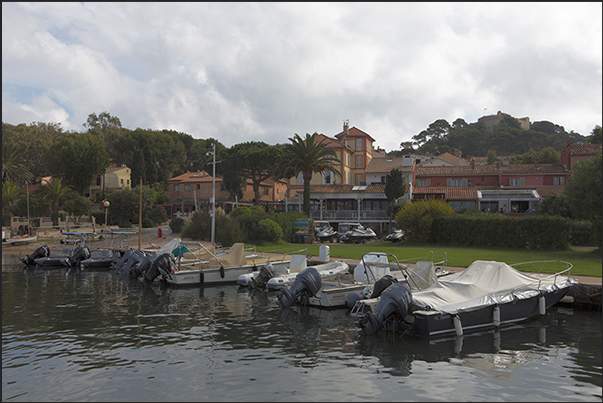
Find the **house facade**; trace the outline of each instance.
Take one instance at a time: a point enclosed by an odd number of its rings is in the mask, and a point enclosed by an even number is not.
[[[123,165],[119,167],[113,166],[106,169],[104,174],[96,176],[85,195],[92,200],[95,200],[98,196],[103,197],[104,193],[109,190],[116,190],[131,189],[131,169]]]
[[[573,144],[569,139],[561,152],[560,163],[563,164],[567,169],[571,170],[574,165],[579,161],[584,161],[596,156],[602,151],[602,144]]]
[[[163,194],[168,197],[168,202],[162,206],[167,209],[168,217],[178,213],[186,215],[202,207],[210,207],[212,203],[212,196],[214,189],[213,177],[205,171],[187,172],[168,180],[167,190]],[[255,196],[252,181],[248,179],[241,200],[232,200],[223,185],[223,178],[216,175],[215,184],[215,205],[229,211],[233,208],[242,205],[250,206],[255,204]],[[287,186],[286,181],[268,179],[260,183],[260,201],[262,205],[276,209],[284,209],[284,202]]]

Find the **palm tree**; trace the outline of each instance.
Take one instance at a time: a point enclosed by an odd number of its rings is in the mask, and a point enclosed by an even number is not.
[[[66,186],[62,186],[62,180],[58,178],[53,178],[50,182],[41,187],[44,194],[44,198],[51,203],[52,217],[53,226],[58,227],[59,223],[59,217],[60,199],[67,195],[72,188],[70,185]]]
[[[3,181],[9,181],[17,184],[24,185],[27,183],[32,183],[33,178],[33,174],[30,172],[25,163],[25,157],[20,148],[13,143],[2,143],[2,175]]]
[[[281,162],[279,169],[281,173],[284,177],[298,176],[302,172],[304,189],[303,194],[303,212],[309,216],[310,204],[310,183],[314,173],[320,173],[330,171],[341,178],[341,174],[332,164],[342,162],[335,156],[335,150],[327,144],[325,138],[317,142],[317,132],[311,135],[307,133],[304,140],[296,133],[293,138],[288,138],[292,143],[285,151],[284,158]]]
[[[19,200],[23,195],[23,191],[19,188],[12,182],[8,181],[4,181],[2,185],[2,198],[3,212],[2,217],[3,225],[10,225],[10,209],[15,201]]]

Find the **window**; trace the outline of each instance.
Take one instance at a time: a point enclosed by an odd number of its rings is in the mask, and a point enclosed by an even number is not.
[[[303,185],[304,181],[303,178],[303,174],[304,173],[300,172],[297,177],[297,185]]]
[[[191,189],[191,185],[189,184],[185,184],[185,191],[190,191]]]
[[[356,151],[361,151],[363,149],[362,146],[362,141],[364,140],[360,139],[356,139]]]
[[[463,179],[447,179],[447,186],[457,187],[458,186],[467,186],[467,179],[465,178],[461,178]]]
[[[553,180],[553,184],[556,185],[564,185],[564,177],[554,177]]]
[[[332,184],[333,182],[333,172],[329,171],[325,171],[324,173],[323,171],[323,184]]]
[[[386,176],[381,176],[381,184],[386,184]]]
[[[196,184],[196,190],[200,190],[200,184]]]
[[[267,187],[261,187],[261,194],[264,195],[268,195],[269,193],[269,188]]]
[[[101,178],[99,177],[97,177],[96,181],[96,185],[99,186],[101,185]]]
[[[356,174],[355,179],[355,185],[360,185],[360,182],[364,181],[363,180],[363,175],[361,174]]]
[[[178,192],[179,190],[180,192],[180,185],[174,185],[174,191]]]
[[[431,186],[430,181],[430,179],[417,179],[416,185],[418,186],[416,187],[429,187]]]
[[[509,178],[509,186],[525,186],[525,178]]]
[[[362,168],[362,156],[356,156],[356,164],[355,168]]]

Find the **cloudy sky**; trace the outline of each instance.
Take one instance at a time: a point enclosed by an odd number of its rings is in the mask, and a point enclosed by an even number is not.
[[[344,121],[370,134],[381,148],[392,151],[442,117],[451,123],[461,117],[469,123],[500,110],[518,118],[528,116],[532,122],[546,120],[587,136],[602,120],[602,3],[593,3],[84,3],[2,3],[2,121],[6,123],[59,122],[65,130],[81,131],[89,114],[106,111],[119,118],[125,128],[173,129],[200,138],[215,138],[227,146],[250,140],[285,144],[292,135],[319,132],[331,137],[340,132]]]

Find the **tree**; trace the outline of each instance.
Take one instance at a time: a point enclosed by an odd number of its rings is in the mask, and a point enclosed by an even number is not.
[[[386,185],[384,191],[386,196],[388,200],[388,204],[391,205],[397,203],[397,199],[401,198],[405,192],[405,181],[403,173],[398,169],[394,167],[386,176]],[[393,216],[392,214],[389,214],[389,227],[391,230]]]
[[[588,138],[589,143],[594,144],[601,144],[602,142],[602,128],[600,125],[596,125],[594,129],[591,131],[591,135]]]
[[[551,164],[558,163],[560,159],[561,155],[561,153],[557,151],[552,147],[547,147],[538,152],[537,155],[537,160],[539,163],[546,164]]]
[[[65,194],[60,201],[61,205],[65,211],[69,214],[74,216],[74,221],[77,223],[82,215],[90,213],[91,205],[90,200],[87,198],[74,191],[70,191]]]
[[[407,239],[419,242],[430,242],[432,238],[431,227],[435,216],[442,215],[447,215],[454,214],[454,210],[445,202],[441,200],[430,199],[430,200],[417,201],[406,205],[398,212],[396,219],[397,227],[403,230]]]
[[[123,130],[121,122],[119,118],[111,115],[105,111],[97,115],[93,113],[89,115],[86,122],[82,125],[89,130],[88,132],[103,139],[107,152],[113,154],[115,143],[123,134]]]
[[[62,180],[59,178],[54,178],[49,182],[42,186],[41,189],[45,199],[49,201],[51,205],[51,214],[52,222],[54,227],[58,227],[59,223],[59,216],[60,202],[68,192],[72,189],[72,185],[63,186]]]
[[[498,157],[496,151],[493,149],[489,149],[486,155],[487,159],[487,163],[488,165],[492,165],[496,163]]]
[[[310,205],[310,198],[311,194],[310,185],[313,173],[319,173],[330,171],[336,176],[341,177],[341,173],[332,164],[342,162],[336,157],[334,148],[328,146],[327,139],[317,140],[318,132],[311,135],[307,132],[304,140],[297,133],[293,137],[288,139],[293,143],[285,147],[284,156],[280,161],[279,172],[285,177],[293,177],[302,174],[304,190],[303,191],[303,211],[309,217]]]
[[[15,183],[8,181],[3,181],[2,186],[2,201],[3,211],[2,216],[3,226],[10,225],[10,210],[14,203],[18,200],[23,197],[23,193],[22,189],[18,188]]]
[[[61,178],[67,184],[71,186],[80,193],[84,193],[89,187],[97,175],[102,175],[109,166],[109,156],[105,150],[104,141],[100,138],[96,137],[89,133],[69,133],[49,150],[49,163],[53,176]]]
[[[32,182],[33,176],[26,165],[25,155],[21,149],[13,143],[9,142],[5,144],[3,140],[2,149],[2,180],[12,182],[16,184],[24,185]]]
[[[236,185],[236,176],[246,178],[252,181],[256,205],[260,205],[260,200],[261,196],[260,189],[260,183],[268,179],[277,175],[275,171],[278,160],[279,147],[269,145],[263,142],[251,141],[233,145],[228,151],[224,162],[225,166],[229,180],[229,185]],[[231,178],[234,174],[235,178]]]
[[[602,152],[596,156],[586,161],[579,161],[573,168],[573,175],[565,188],[565,193],[568,199],[573,218],[580,220],[586,220],[591,222],[595,227],[595,233],[598,238],[599,246],[601,242],[602,228],[602,208],[603,202],[602,191],[603,187],[602,160]]]

